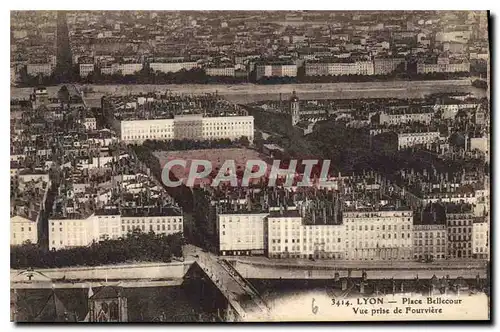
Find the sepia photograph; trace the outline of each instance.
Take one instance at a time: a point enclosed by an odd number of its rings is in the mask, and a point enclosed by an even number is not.
[[[10,10],[10,322],[17,323],[132,323],[373,322],[462,321],[487,322],[491,320],[491,115],[490,90],[491,15],[489,11],[456,10]]]

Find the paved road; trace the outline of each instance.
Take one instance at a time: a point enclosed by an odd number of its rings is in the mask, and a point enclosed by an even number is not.
[[[360,269],[366,268],[367,269],[385,268],[400,269],[416,269],[420,268],[425,269],[437,267],[455,268],[459,269],[470,268],[484,268],[488,262],[483,261],[473,260],[466,261],[462,260],[455,260],[435,261],[431,263],[424,263],[412,261],[350,261],[328,260],[319,260],[313,261],[306,259],[270,259],[266,257],[232,256],[226,256],[225,258],[229,260],[233,259],[244,262],[274,266],[320,267],[332,267]]]

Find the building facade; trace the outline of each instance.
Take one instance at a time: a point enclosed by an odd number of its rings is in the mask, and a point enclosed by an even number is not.
[[[415,224],[413,227],[414,254],[413,255],[415,260],[437,260],[446,259],[447,254],[447,231],[446,224]]]
[[[159,71],[165,73],[173,72],[177,72],[183,70],[190,70],[198,67],[198,63],[196,62],[153,62],[149,64],[149,66],[154,72]]]
[[[345,230],[346,241],[345,245],[346,249],[345,260],[408,260],[413,259],[412,238],[413,234],[413,213],[410,209],[400,211],[366,211],[344,212],[343,218]]]
[[[374,65],[373,61],[354,61],[352,62],[306,62],[305,67],[305,76],[327,76],[360,75],[374,75]]]
[[[398,148],[399,150],[411,147],[416,145],[427,144],[432,143],[436,141],[440,138],[440,132],[419,132],[417,133],[398,133]]]
[[[374,74],[377,75],[385,75],[389,74],[393,72],[402,64],[404,64],[404,68],[406,71],[407,64],[405,58],[375,58],[374,61]]]
[[[215,76],[234,77],[235,75],[235,67],[219,67],[221,68],[213,67],[207,67],[209,68],[205,68],[205,71],[208,76]]]
[[[45,76],[49,76],[53,73],[54,67],[51,63],[28,63],[26,66],[27,74],[31,76],[36,76],[40,75]]]
[[[121,214],[117,211],[107,212],[106,213],[98,212],[87,217],[59,219],[49,219],[49,248],[56,250],[73,247],[86,246],[90,244],[94,241],[101,241],[107,239],[117,239],[125,236],[136,229],[146,233],[151,231],[157,234],[163,234],[168,235],[183,232],[183,218],[181,213],[161,212],[148,211],[143,209],[124,209]]]
[[[95,67],[94,63],[80,63],[79,66],[79,73],[82,78],[86,77],[91,73],[94,71],[94,67]]]
[[[490,232],[489,222],[488,218],[476,218],[473,220],[472,233],[472,238],[473,258],[480,259],[489,259],[490,245],[490,238],[489,240]]]
[[[268,217],[267,228],[268,239],[267,246],[268,258],[294,258],[343,259],[345,251],[344,229],[342,224],[312,224],[308,222],[301,216],[297,210],[292,210],[284,211],[272,211]]]
[[[253,116],[206,117],[200,114],[196,115],[176,116],[172,119],[132,120],[121,121],[120,126],[120,130],[121,140],[128,142],[139,142],[148,139],[162,140],[183,139],[183,138],[197,140],[211,140],[224,138],[235,139],[245,136],[253,142],[254,126]]]
[[[431,63],[417,63],[417,73],[421,74],[436,73],[443,73],[466,72],[470,72],[470,62],[463,62],[461,63],[453,63],[443,64],[435,63],[437,64]]]
[[[428,124],[431,122],[434,113],[432,110],[429,112],[403,112],[399,113],[395,112],[390,113],[388,112],[380,112],[380,124],[397,125],[414,122],[418,122]]]
[[[448,256],[452,259],[463,259],[472,258],[472,239],[473,221],[474,217],[473,213],[446,213],[448,241]]]
[[[32,220],[21,216],[13,216],[10,220],[10,230],[11,236],[10,245],[21,245],[28,241],[34,244],[36,244],[38,240],[38,224],[36,220]]]
[[[224,256],[227,255],[264,255],[267,248],[267,213],[251,213],[247,214],[241,213],[234,213],[232,214],[218,214],[217,226],[219,238],[219,254]]]
[[[297,64],[260,64],[255,66],[256,76],[256,80],[266,77],[297,77]]]

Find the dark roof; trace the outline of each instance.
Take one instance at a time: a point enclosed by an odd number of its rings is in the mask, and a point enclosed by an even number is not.
[[[281,211],[271,211],[269,215],[269,217],[273,218],[286,217],[293,217],[297,218],[301,216],[297,210],[283,210]]]
[[[71,314],[59,298],[53,291],[45,305],[36,317],[34,321],[47,322],[53,321],[60,322],[66,322],[71,321],[75,322],[76,320],[75,313]]]
[[[91,299],[106,299],[122,297],[123,289],[122,287],[112,286],[105,286],[92,296]]]
[[[45,322],[68,321],[82,320],[88,311],[87,306],[87,289],[71,288],[73,289],[25,289],[11,290],[11,298],[15,305],[16,312],[15,319],[16,322]]]
[[[92,287],[95,296],[104,291],[103,295],[113,294],[105,288],[114,288],[121,289],[123,297],[127,298],[128,316],[128,322],[149,322],[158,321],[160,316],[164,314],[164,321],[171,322],[198,322],[198,314],[204,314],[190,303],[188,297],[189,293],[184,291],[181,286],[150,287],[125,288],[113,286],[103,287]],[[15,322],[28,322],[43,321],[47,322],[83,320],[88,312],[88,288],[66,288],[53,290],[49,289],[25,289],[11,290],[11,298],[15,305],[16,311]],[[69,320],[65,320],[64,309],[68,314]],[[53,291],[57,297],[52,297]]]
[[[183,216],[180,210],[176,208],[172,207],[162,207],[160,208],[128,208],[122,209],[121,213],[122,217],[143,217],[164,216]]]

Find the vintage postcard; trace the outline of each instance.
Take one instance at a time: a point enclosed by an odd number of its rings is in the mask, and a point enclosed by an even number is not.
[[[489,12],[478,11],[11,11],[10,34],[10,283],[11,322],[294,322],[490,320],[490,222],[490,137],[491,133]]]

